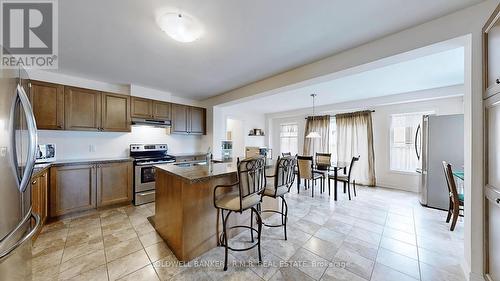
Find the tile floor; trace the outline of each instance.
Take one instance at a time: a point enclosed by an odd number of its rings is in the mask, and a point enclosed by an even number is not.
[[[33,247],[33,280],[273,280],[466,280],[460,265],[463,258],[463,222],[459,222],[454,233],[447,230],[449,225],[444,222],[446,213],[421,207],[415,194],[381,188],[359,188],[357,197],[350,201],[341,193],[337,202],[325,195],[310,196],[310,191],[301,191],[300,195],[296,194],[295,186],[287,197],[289,212],[288,241],[284,241],[282,228],[264,228],[262,240],[263,264],[257,265],[257,251],[241,252],[230,252],[228,272],[223,271],[223,248],[216,248],[186,265],[180,265],[174,256],[146,219],[154,213],[154,203],[137,207],[129,206],[103,211],[97,214],[61,221],[45,226]],[[245,232],[230,240],[234,244],[248,244],[249,233]],[[268,221],[278,220],[278,217],[271,217]]]

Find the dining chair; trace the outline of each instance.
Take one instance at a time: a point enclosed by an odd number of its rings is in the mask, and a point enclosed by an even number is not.
[[[247,158],[243,160],[237,159],[237,181],[232,184],[215,186],[213,197],[214,206],[220,211],[222,218],[223,230],[219,238],[219,245],[225,247],[224,270],[227,271],[228,257],[228,250],[237,251],[246,251],[258,246],[259,262],[262,262],[261,253],[261,238],[262,220],[257,209],[260,204],[262,199],[261,195],[265,187],[265,158],[262,156]],[[246,248],[234,248],[229,246],[228,235],[228,231],[235,228],[244,228],[250,230],[252,245]],[[244,225],[238,225],[227,227],[229,216],[232,212],[242,213],[247,210],[251,210],[250,226]],[[237,187],[237,192],[226,193],[217,197],[218,189],[226,189]],[[254,213],[256,214],[257,229],[253,227]],[[254,233],[257,233],[257,242],[254,244]],[[217,224],[220,222],[217,219]]]
[[[323,173],[324,180],[328,177],[328,173],[331,166],[331,153],[318,153],[317,151],[315,159],[315,170],[321,173]],[[325,185],[322,186],[323,190],[322,191],[324,192]]]
[[[312,185],[312,197],[314,197],[314,187],[318,178],[321,182],[322,186],[324,186],[324,175],[314,170],[313,156],[297,156],[298,175],[297,188],[298,194],[300,189],[300,183],[301,179],[305,179],[305,188],[308,189],[309,185]]]
[[[450,223],[449,222],[452,217],[452,221],[450,231],[454,231],[458,218],[460,214],[461,209],[463,213],[464,201],[464,194],[458,193],[457,187],[455,181],[453,174],[451,165],[445,161],[442,162],[448,189],[449,194],[449,207],[447,216],[446,223]]]
[[[358,196],[356,194],[356,184],[355,179],[352,179],[352,173],[354,166],[355,162],[359,161],[360,157],[360,156],[356,157],[352,157],[349,167],[348,174],[346,175],[341,175],[337,176],[337,181],[342,182],[343,182],[344,188],[344,194],[347,186],[348,196],[349,200],[351,200],[351,191],[350,193],[351,181],[353,188],[354,192],[354,196]],[[334,175],[330,173],[328,176],[329,181],[333,179],[335,180],[335,179]]]
[[[291,152],[283,152],[282,155],[284,157],[291,156]]]
[[[284,227],[284,236],[287,241],[287,233],[286,228],[287,222],[288,206],[285,199],[285,194],[289,192],[293,184],[295,177],[294,171],[297,164],[297,157],[287,156],[282,158],[278,157],[273,175],[266,175],[266,179],[270,179],[266,183],[266,187],[262,193],[262,197],[266,196],[275,199],[281,198],[281,211],[271,210],[259,210],[260,213],[276,213],[281,215],[281,224],[267,224],[263,221],[263,225],[270,227]]]

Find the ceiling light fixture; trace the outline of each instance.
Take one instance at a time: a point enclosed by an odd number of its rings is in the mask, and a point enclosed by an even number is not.
[[[186,43],[195,41],[202,35],[203,31],[201,24],[194,18],[188,15],[179,13],[166,13],[159,18],[159,24],[161,29],[168,35],[173,39],[177,41]]]
[[[314,131],[312,131],[305,137],[308,138],[321,138],[321,136],[318,132]],[[315,100],[316,94],[312,94],[310,95],[313,99],[313,105],[312,124],[314,124],[315,110]]]

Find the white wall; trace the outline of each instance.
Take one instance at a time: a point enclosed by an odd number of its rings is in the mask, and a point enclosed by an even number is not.
[[[208,136],[178,135],[168,134],[167,129],[136,126],[132,126],[131,133],[97,132],[67,131],[40,130],[38,136],[38,142],[42,144],[47,143],[55,143],[57,148],[57,159],[62,160],[88,158],[102,158],[127,157],[129,152],[129,145],[135,143],[165,143],[169,145],[169,151],[173,153],[188,153],[201,151],[205,151],[210,145]],[[171,102],[193,105],[199,105],[199,102],[178,97],[171,93],[144,87],[137,85],[122,85],[92,80],[74,76],[45,71],[34,71],[32,70],[28,72],[31,79],[39,80],[67,85],[142,97]],[[95,146],[95,151],[91,151],[90,146]],[[210,125],[207,130],[211,129]]]
[[[248,108],[244,104],[238,105],[227,107],[223,107],[219,106],[213,107],[213,142],[214,146],[213,153],[215,158],[221,158],[221,141],[226,139],[227,123],[227,119],[239,120],[243,129],[244,141],[244,146],[258,146],[256,147],[266,146],[266,137],[262,136],[248,136],[248,134],[251,129],[258,128],[265,130],[266,126],[266,121],[265,114],[255,112]],[[244,156],[242,155],[236,155],[233,150],[233,156]]]
[[[345,112],[347,108],[355,106],[359,109],[366,108],[374,109],[376,111],[372,114],[374,138],[375,168],[377,181],[377,185],[380,186],[415,192],[418,192],[418,174],[401,173],[390,171],[389,162],[390,117],[392,114],[420,112],[427,112],[431,111],[438,115],[460,114],[464,112],[463,96],[456,96],[423,101],[404,102],[400,101],[394,104],[387,105],[382,102],[378,104],[371,100],[360,101],[338,104],[324,106],[318,107],[318,115],[325,114],[333,114],[341,112]],[[303,139],[305,128],[305,117],[309,114],[302,114],[294,116],[289,116],[289,113],[280,113],[286,117],[279,117],[279,114],[274,114],[273,117],[269,117],[272,128],[271,140],[274,158],[280,154],[279,125],[285,123],[297,123],[299,131],[298,147],[299,155],[303,150]],[[423,95],[430,93],[439,97],[438,91],[448,92],[452,89],[460,90],[463,87],[451,87],[436,90],[422,91],[417,92],[416,94]],[[458,92],[455,94],[464,94]]]

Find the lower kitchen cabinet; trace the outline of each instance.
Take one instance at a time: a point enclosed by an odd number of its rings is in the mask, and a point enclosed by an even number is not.
[[[132,201],[132,162],[120,162],[116,163],[97,164],[97,207],[105,206],[119,203],[130,202]]]
[[[32,211],[40,216],[41,226],[44,225],[48,216],[48,170],[36,177],[32,178],[31,187],[31,191]],[[42,230],[40,226],[39,231]],[[33,238],[35,239],[37,235]]]
[[[78,211],[82,211],[92,209],[96,207],[96,167],[93,163],[92,165],[77,165],[59,166],[51,168],[51,185],[50,194],[51,204],[50,213],[51,217],[55,217]]]
[[[50,197],[51,201],[50,208],[50,213],[51,217],[56,217],[80,211],[84,211],[114,204],[132,202],[132,183],[133,179],[132,168],[132,163],[128,161],[126,162],[115,162],[98,164],[68,165],[58,166],[51,168]]]

